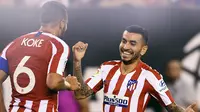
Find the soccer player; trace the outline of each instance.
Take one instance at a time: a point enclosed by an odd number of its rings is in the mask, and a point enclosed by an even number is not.
[[[41,20],[41,27],[38,31],[27,34],[20,37],[11,42],[9,45],[7,45],[0,56],[0,88],[2,85],[2,83],[9,75],[11,80],[12,92],[12,99],[9,110],[11,112],[57,112],[57,90],[75,90],[80,89],[80,84],[74,76],[63,77],[64,69],[68,59],[69,53],[69,47],[64,41],[59,38],[66,30],[68,21],[66,8],[63,4],[54,1],[50,1],[45,3],[42,7]],[[1,112],[5,112],[5,107],[3,101],[2,93],[2,89],[0,89],[0,98],[1,102],[0,106]]]
[[[73,62],[74,64],[74,74],[82,85],[80,90],[75,91],[76,97],[79,99],[85,98],[98,91],[103,88],[104,92],[103,112],[144,112],[150,98],[151,97],[155,98],[170,112],[194,112],[193,107],[197,104],[190,105],[186,110],[181,107],[177,106],[166,85],[161,75],[155,70],[143,62],[141,61],[141,57],[145,54],[148,48],[148,35],[146,30],[139,26],[133,25],[126,28],[123,34],[119,47],[120,55],[122,60],[115,61],[117,60],[112,61],[104,62],[93,76],[86,81],[86,85],[82,80],[81,61],[84,55],[88,45],[82,42],[79,42],[73,46],[73,50],[74,58]]]

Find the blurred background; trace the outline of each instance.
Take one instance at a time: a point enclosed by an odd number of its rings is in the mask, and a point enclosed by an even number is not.
[[[57,0],[68,6],[69,20],[68,29],[64,37],[62,37],[70,47],[79,41],[87,42],[89,45],[85,58],[83,60],[83,69],[85,78],[90,77],[104,61],[120,59],[118,49],[119,44],[125,27],[134,24],[140,25],[148,30],[149,34],[149,50],[142,60],[161,73],[168,84],[173,95],[178,104],[184,107],[196,101],[200,104],[200,27],[200,0]],[[40,25],[39,20],[40,11],[39,6],[47,0],[0,0],[0,52],[10,42],[16,38],[24,34],[38,30]],[[102,102],[103,98],[101,90],[99,93],[87,99],[85,106],[89,108],[88,112],[101,112]],[[146,112],[162,112],[163,108],[152,98]],[[71,55],[66,70],[68,73],[72,73],[72,57]],[[4,84],[5,94],[10,93],[7,80]],[[8,100],[10,97],[6,94],[6,104],[9,104]],[[78,112],[83,112],[80,107]]]

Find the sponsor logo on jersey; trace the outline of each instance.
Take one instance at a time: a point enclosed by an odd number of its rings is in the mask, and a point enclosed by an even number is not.
[[[105,94],[104,97],[104,104],[112,105],[120,107],[128,107],[129,99],[129,98],[124,96],[110,95]]]
[[[168,89],[166,84],[162,78],[160,81],[159,79],[159,91],[162,92],[166,92]]]
[[[137,80],[129,80],[127,84],[127,88],[130,92],[131,91],[135,90],[138,82]]]

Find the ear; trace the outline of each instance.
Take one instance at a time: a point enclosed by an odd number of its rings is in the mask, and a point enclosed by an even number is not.
[[[63,18],[60,22],[60,29],[63,29],[65,26],[65,20]]]
[[[147,44],[146,46],[145,44],[142,48],[141,52],[140,53],[142,56],[147,52],[148,48]]]

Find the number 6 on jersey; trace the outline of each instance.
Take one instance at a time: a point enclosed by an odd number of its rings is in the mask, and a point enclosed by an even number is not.
[[[30,56],[25,56],[20,62],[17,67],[14,73],[13,78],[14,85],[16,89],[16,91],[20,93],[20,94],[24,94],[28,93],[34,88],[35,84],[35,76],[33,72],[30,68],[24,66],[26,62],[30,59]],[[29,84],[25,87],[24,88],[19,86],[19,84],[17,82],[17,77],[22,73],[26,73],[28,76],[30,80]]]

